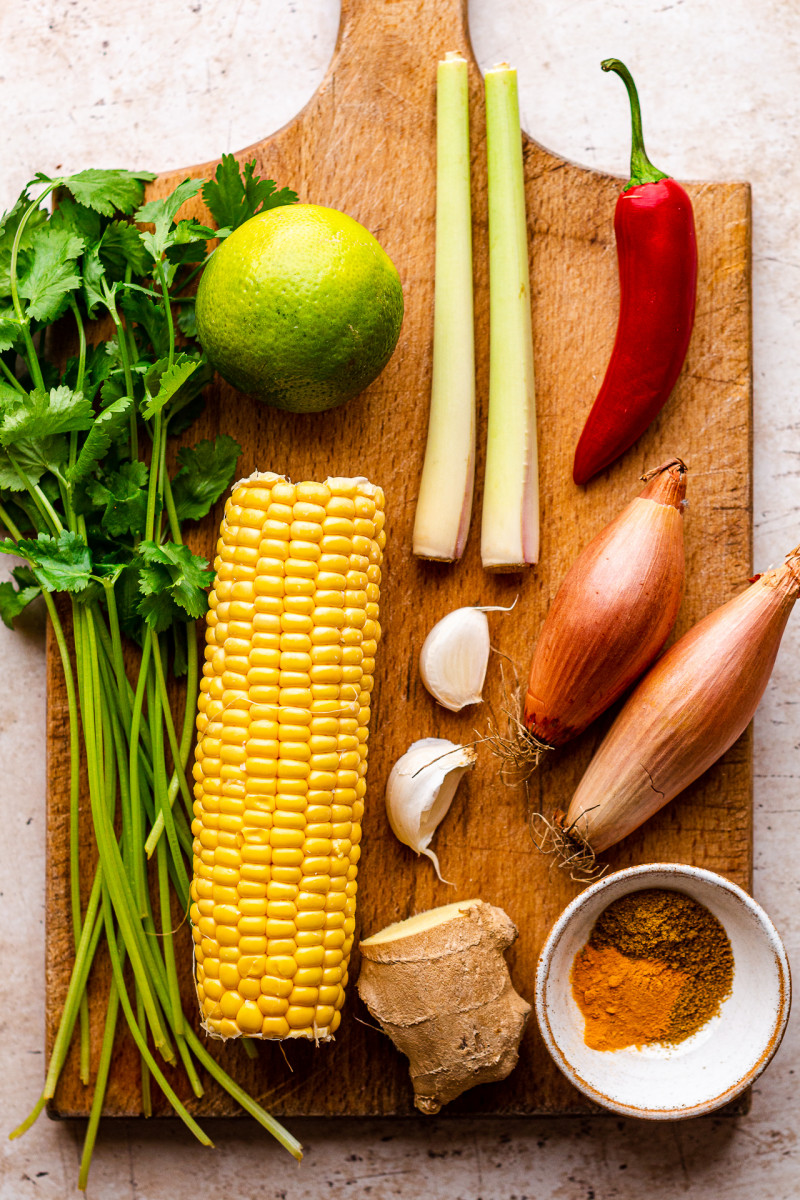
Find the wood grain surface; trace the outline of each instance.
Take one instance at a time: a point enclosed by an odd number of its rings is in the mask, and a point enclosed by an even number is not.
[[[297,190],[301,200],[344,209],[373,232],[396,263],[403,282],[407,310],[398,349],[382,377],[355,401],[325,414],[295,417],[266,407],[217,382],[192,440],[228,431],[245,447],[238,471],[276,470],[296,480],[363,473],[386,490],[388,540],[381,603],[384,638],[378,655],[357,918],[362,936],[429,906],[475,896],[505,908],[521,932],[509,956],[515,987],[532,1000],[537,952],[553,921],[578,889],[535,850],[528,832],[529,809],[565,807],[612,713],[543,765],[528,793],[503,785],[487,744],[478,745],[479,765],[463,782],[434,844],[452,888],[437,882],[432,866],[395,841],[384,814],[383,793],[390,766],[415,738],[433,735],[465,742],[484,735],[489,714],[503,710],[505,685],[526,677],[532,647],[552,596],[576,554],[640,489],[639,474],[676,453],[688,462],[687,585],[676,634],[737,592],[751,572],[750,188],[738,183],[692,183],[699,247],[698,310],[686,365],[672,398],[648,432],[623,459],[584,489],[572,485],[573,449],[605,369],[616,327],[618,288],[612,221],[620,180],[569,163],[524,138],[540,454],[542,546],[540,565],[520,576],[489,576],[480,568],[479,528],[486,418],[488,339],[486,176],[483,89],[466,28],[466,0],[343,0],[339,44],[324,83],[295,121],[238,156],[256,158],[259,172]],[[434,248],[435,80],[437,60],[456,48],[470,60],[478,409],[478,462],[473,523],[466,554],[457,565],[425,564],[411,555],[411,532],[426,435],[431,365]],[[259,1043],[255,1062],[237,1046],[210,1046],[238,1080],[275,1114],[405,1115],[414,1112],[406,1062],[374,1027],[351,982],[343,1022],[334,1045]],[[677,801],[605,857],[612,868],[653,861],[687,862],[721,872],[747,888],[751,870],[751,731]],[[48,755],[47,1042],[51,1048],[73,957],[67,878],[68,745],[66,703],[54,646],[49,647]],[[420,683],[416,661],[422,641],[434,622],[459,604],[509,604],[520,597],[512,614],[491,614],[493,655],[484,706],[453,715],[437,705]],[[495,1114],[583,1113],[593,1108],[556,1070],[531,1018],[517,1068],[505,1082],[476,1088],[448,1107],[448,1113]],[[124,1116],[141,1113],[138,1059],[128,1035],[119,1035],[105,1112]],[[80,1083],[74,1046],[50,1112],[87,1115],[91,1095]],[[109,971],[101,958],[90,989],[96,1065]],[[210,1083],[204,1098],[189,1104],[200,1115],[229,1115],[239,1110]],[[185,1011],[196,1014],[187,924],[175,939],[184,956]],[[214,162],[158,178],[147,194],[161,196],[187,175],[210,177]],[[193,546],[210,556],[222,504],[198,530]],[[90,864],[88,815],[85,811],[85,878]],[[171,1111],[154,1088],[155,1112]]]

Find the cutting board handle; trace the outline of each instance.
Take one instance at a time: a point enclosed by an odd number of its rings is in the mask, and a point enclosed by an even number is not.
[[[395,60],[392,66],[396,69],[401,59],[407,57],[408,74],[416,74],[420,66],[443,58],[447,51],[460,50],[469,60],[474,60],[468,29],[467,0],[341,0],[340,24],[336,48],[329,75],[336,72],[337,88],[341,88],[343,77],[368,75],[379,79],[385,72],[380,63],[388,57]]]

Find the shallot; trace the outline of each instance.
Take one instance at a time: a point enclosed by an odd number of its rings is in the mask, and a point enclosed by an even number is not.
[[[646,476],[647,486],[579,555],[565,577],[548,612],[534,652],[524,710],[524,725],[536,743],[557,747],[580,733],[622,694],[658,656],[673,626],[680,606],[684,577],[683,519],[686,465],[675,457]]]
[[[593,758],[576,791],[563,824],[564,832],[596,854],[620,841],[692,783],[730,747],[750,723],[769,679],[787,620],[800,591],[800,545],[788,555],[783,566],[756,577],[749,588],[696,624],[661,658],[634,690]]]

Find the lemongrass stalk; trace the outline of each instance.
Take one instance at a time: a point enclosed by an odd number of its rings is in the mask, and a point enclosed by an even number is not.
[[[521,139],[516,71],[502,63],[485,73],[488,180],[490,311],[490,363],[488,437],[482,517],[481,554],[483,567],[493,571],[515,571],[538,561],[539,547],[538,465],[527,230]]]
[[[475,386],[470,176],[468,62],[457,52],[449,52],[437,70],[437,166],[433,366],[428,435],[413,534],[413,552],[420,557],[442,561],[457,561],[463,553],[470,525],[475,467]]]

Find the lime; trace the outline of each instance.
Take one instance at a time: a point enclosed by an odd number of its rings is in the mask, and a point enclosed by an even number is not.
[[[307,203],[266,210],[241,225],[217,248],[202,276],[195,303],[198,335],[209,361],[230,384],[272,405],[295,412],[320,411],[342,403],[364,389],[383,369],[396,346],[403,315],[402,287],[395,266],[374,237],[352,217],[333,209]]]

